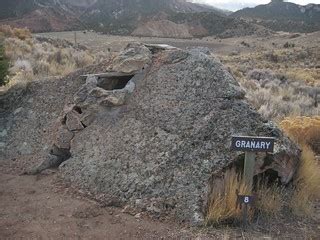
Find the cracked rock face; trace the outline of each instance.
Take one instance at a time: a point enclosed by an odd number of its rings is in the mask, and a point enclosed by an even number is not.
[[[265,154],[258,160],[260,164],[256,174],[270,168],[275,168],[284,182],[290,181],[295,170],[299,157],[299,150],[275,126],[261,118],[259,114],[246,103],[244,93],[234,78],[227,72],[219,61],[197,50],[187,52],[177,49],[164,49],[154,54],[152,63],[143,76],[132,80],[135,87],[125,86],[132,90],[123,103],[122,98],[114,99],[114,95],[102,89],[96,89],[97,80],[89,79],[86,85],[78,93],[76,100],[89,106],[91,97],[95,99],[104,99],[108,104],[96,112],[94,121],[86,128],[76,134],[71,143],[71,157],[61,168],[64,177],[79,187],[89,191],[108,205],[122,206],[127,205],[159,215],[168,215],[182,221],[198,223],[203,220],[210,187],[214,184],[215,175],[223,174],[224,169],[229,166],[236,160],[240,153],[230,151],[230,142],[233,135],[269,136],[277,138],[276,153],[268,158],[268,163],[264,163]]]

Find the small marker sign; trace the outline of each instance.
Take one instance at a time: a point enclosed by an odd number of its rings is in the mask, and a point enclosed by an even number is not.
[[[275,139],[268,137],[255,137],[237,136],[233,136],[231,143],[231,150],[236,151],[241,151],[245,152],[244,166],[243,175],[246,182],[250,188],[250,192],[252,191],[255,163],[256,152],[263,152],[274,153],[274,147]],[[254,197],[250,195],[239,195],[238,189],[237,192],[238,197],[237,204],[240,205],[244,205],[243,216],[243,220],[244,228],[246,228],[247,224],[248,209],[248,205],[252,204],[254,200]]]
[[[264,137],[244,137],[234,136],[236,137],[232,137],[231,149],[236,151],[253,152],[273,152],[274,150],[274,144],[275,140],[274,138]]]

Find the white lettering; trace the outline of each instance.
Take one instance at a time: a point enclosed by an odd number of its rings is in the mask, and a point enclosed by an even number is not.
[[[261,149],[265,149],[266,142],[261,142]]]
[[[248,141],[246,145],[246,148],[250,148],[250,141]]]
[[[239,148],[241,145],[241,141],[239,140],[238,141],[237,140],[235,144],[237,145],[235,146]]]
[[[269,147],[271,143],[272,142],[266,142],[266,149],[269,149]]]
[[[241,148],[245,148],[246,146],[246,142],[245,141],[241,141]]]
[[[255,141],[252,141],[251,144],[251,148],[254,149],[255,147]]]

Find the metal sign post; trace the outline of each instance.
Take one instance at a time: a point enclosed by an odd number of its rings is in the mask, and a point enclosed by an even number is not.
[[[236,136],[232,137],[231,150],[238,151],[244,151],[245,155],[243,175],[245,182],[249,188],[248,195],[239,195],[239,192],[237,192],[238,198],[237,203],[241,208],[244,204],[243,211],[243,225],[245,229],[247,226],[248,210],[248,206],[252,204],[254,200],[252,193],[253,182],[255,163],[255,157],[257,152],[274,152],[274,147],[275,139],[267,137],[252,137]]]

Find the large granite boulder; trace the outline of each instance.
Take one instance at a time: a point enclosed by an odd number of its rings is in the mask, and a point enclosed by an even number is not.
[[[62,176],[77,186],[88,191],[101,201],[111,206],[129,206],[140,211],[148,211],[158,215],[172,216],[178,220],[196,223],[203,221],[209,192],[217,177],[223,175],[226,168],[230,167],[242,158],[242,153],[230,151],[231,136],[236,135],[268,136],[277,138],[274,154],[258,154],[255,175],[271,169],[276,171],[283,183],[288,183],[294,174],[299,158],[299,150],[276,126],[262,118],[245,100],[245,94],[236,81],[218,60],[199,50],[184,51],[172,48],[162,49],[151,46],[152,62],[147,59],[138,64],[143,70],[137,74],[136,65],[132,70],[126,62],[124,72],[135,74],[122,89],[115,90],[99,87],[99,80],[89,76],[86,84],[75,97],[75,103],[82,108],[82,115],[91,115],[87,111],[94,109],[94,117],[86,127],[75,134],[71,142],[71,158],[61,166]],[[130,48],[130,58],[134,56],[134,49]],[[77,122],[83,116],[75,117],[73,121]],[[71,130],[79,128],[76,123]],[[90,103],[96,106],[90,109]],[[146,52],[145,46],[141,51]]]

